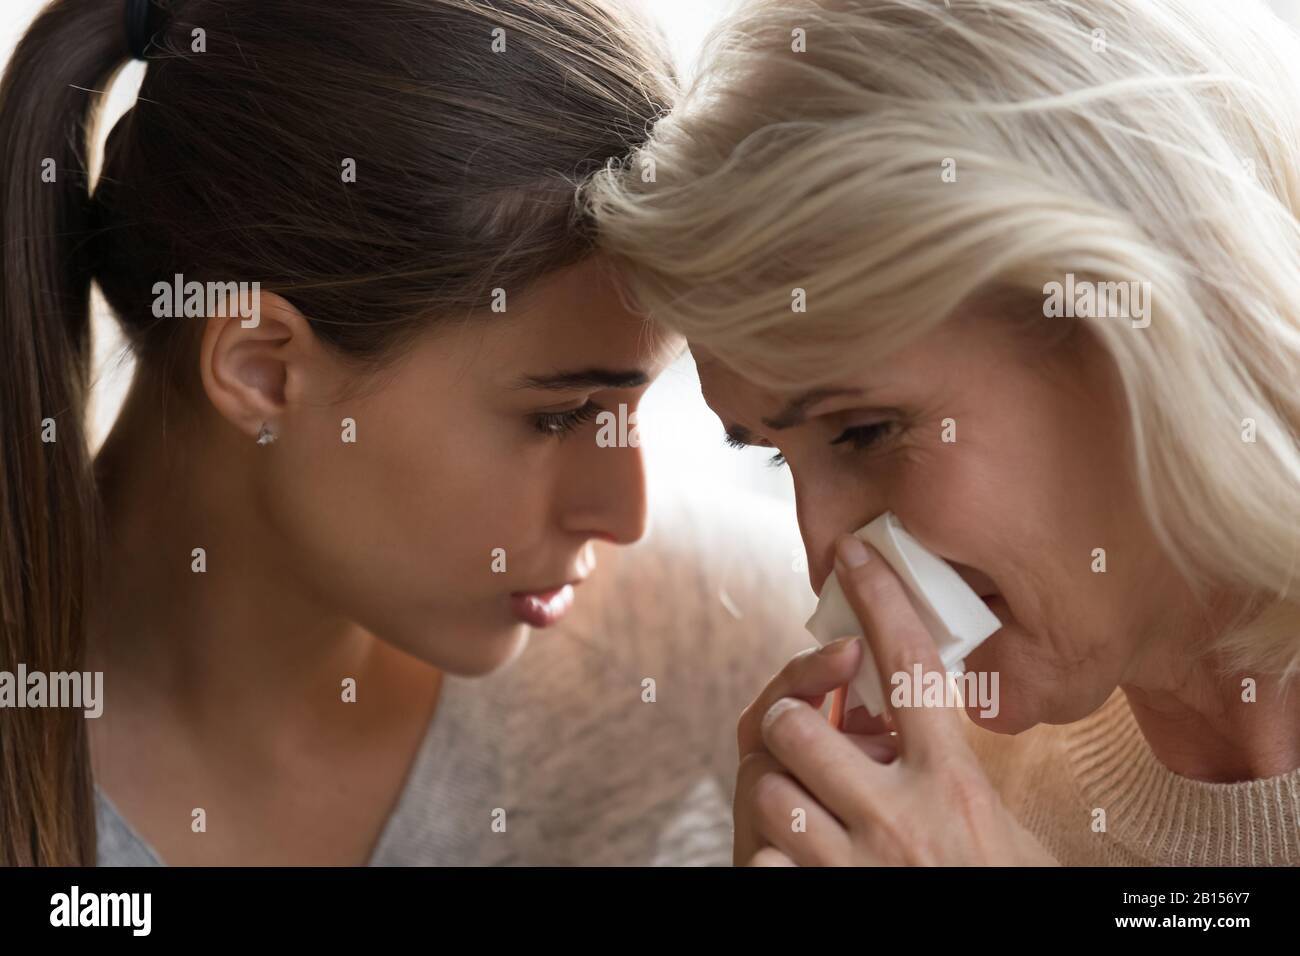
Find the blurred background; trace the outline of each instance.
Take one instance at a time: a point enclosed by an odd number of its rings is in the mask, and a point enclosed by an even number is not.
[[[688,354],[670,368],[647,394],[638,417],[651,490],[688,482],[697,493],[711,490],[701,486],[714,485],[719,490],[738,486],[793,502],[793,489],[788,470],[769,468],[770,450],[753,449],[738,451],[723,445],[721,424],[701,399],[694,367]],[[108,433],[129,385],[135,364],[102,300],[96,296],[94,324],[95,340],[95,385],[91,406],[91,433],[96,445]],[[664,25],[683,74],[690,75],[701,43],[711,28],[740,0],[638,0]],[[13,47],[46,0],[4,0],[0,5],[0,65],[6,62]],[[145,67],[142,62],[132,62],[121,72],[110,93],[106,115],[99,128],[101,143],[114,122],[131,106]],[[1293,26],[1300,25],[1300,0],[1268,0],[1269,4]],[[1210,2],[1235,3],[1241,0],[1206,0]]]

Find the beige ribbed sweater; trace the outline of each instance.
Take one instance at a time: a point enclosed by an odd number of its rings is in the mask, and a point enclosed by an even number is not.
[[[1236,783],[1208,783],[1185,778],[1163,767],[1143,737],[1122,691],[1117,689],[1104,705],[1086,719],[1067,725],[1040,725],[1015,736],[995,734],[971,724],[969,737],[987,773],[1018,820],[1064,865],[1141,866],[1300,866],[1300,768],[1275,777]]]

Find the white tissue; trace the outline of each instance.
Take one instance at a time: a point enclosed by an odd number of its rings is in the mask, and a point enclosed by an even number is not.
[[[904,529],[893,512],[884,513],[853,534],[873,546],[905,584],[912,605],[932,637],[946,672],[964,671],[964,658],[1002,626],[1000,621],[950,565],[924,547]],[[863,631],[840,586],[833,570],[822,587],[817,608],[805,626],[822,645],[846,636],[863,636]],[[849,689],[847,707],[865,705],[873,717],[883,713],[884,703],[878,669],[865,639],[861,666]]]

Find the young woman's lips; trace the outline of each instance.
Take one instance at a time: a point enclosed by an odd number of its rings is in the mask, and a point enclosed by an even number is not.
[[[554,625],[566,615],[573,605],[574,599],[574,587],[568,583],[559,588],[541,592],[517,592],[510,595],[512,611],[518,620],[535,628],[544,628]]]

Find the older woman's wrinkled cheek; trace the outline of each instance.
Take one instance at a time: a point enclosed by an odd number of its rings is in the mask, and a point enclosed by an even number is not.
[[[1072,475],[1070,471],[1098,464],[1079,460],[1068,440],[1063,440],[1056,409],[1047,395],[1030,402],[1006,402],[998,390],[985,390],[969,402],[965,430],[959,417],[956,440],[914,439],[888,490],[889,505],[918,540],[958,567],[1004,623],[1004,628],[968,657],[966,668],[997,676],[999,704],[996,717],[979,723],[999,732],[1015,732],[1043,720],[1078,719],[1104,700],[1122,665],[1123,627],[1113,611],[1110,582],[1092,568],[1092,551],[1100,529],[1095,517],[1095,486],[1083,495],[1068,493],[1078,480],[1102,482],[1104,475]]]

